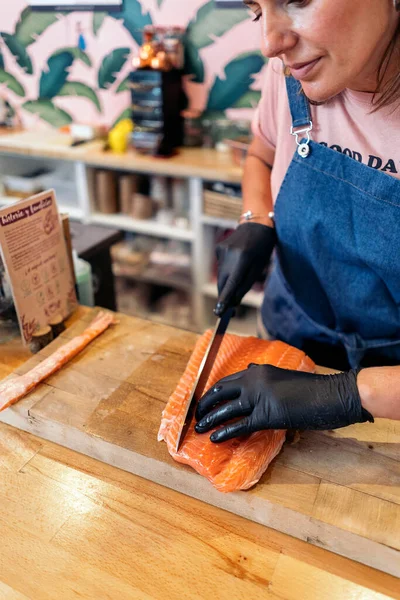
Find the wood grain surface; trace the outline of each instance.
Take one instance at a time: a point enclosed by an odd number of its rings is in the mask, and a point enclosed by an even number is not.
[[[400,576],[400,423],[382,421],[328,433],[314,432],[303,433],[298,443],[286,446],[256,487],[248,492],[221,494],[189,467],[177,464],[170,457],[164,443],[157,443],[156,438],[162,410],[185,367],[192,351],[196,336],[190,333],[119,314],[119,324],[106,332],[64,368],[18,404],[0,415],[3,421],[183,493],[251,520],[396,576]],[[64,342],[83,330],[94,315],[87,312],[49,346],[18,368],[15,373],[22,374]]]
[[[72,140],[71,136],[55,132],[18,131],[14,133],[0,131],[0,153],[30,156],[45,157],[61,160],[74,160],[93,166],[113,169],[155,174],[157,173],[175,177],[192,177],[236,183],[240,183],[242,176],[243,170],[234,164],[230,153],[203,148],[181,148],[176,156],[166,159],[157,158],[143,155],[132,150],[124,154],[114,154],[103,150],[104,142],[100,141],[89,142],[75,147],[71,147]]]

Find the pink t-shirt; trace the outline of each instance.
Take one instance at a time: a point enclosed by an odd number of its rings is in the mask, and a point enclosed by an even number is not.
[[[374,169],[378,169],[390,175],[400,179],[400,108],[393,105],[380,109],[374,113],[370,114],[372,94],[347,90],[324,104],[319,106],[311,105],[311,116],[313,123],[312,140],[344,153]],[[262,96],[253,121],[253,133],[261,138],[265,145],[274,151],[274,162],[271,179],[273,199],[275,201],[284,177],[296,149],[295,139],[290,133],[291,119],[281,59],[275,58],[269,61],[264,75]]]

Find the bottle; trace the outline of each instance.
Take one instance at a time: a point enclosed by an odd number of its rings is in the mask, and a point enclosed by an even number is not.
[[[92,276],[92,269],[90,263],[78,257],[76,250],[73,250],[73,257],[74,269],[77,287],[78,296],[80,304],[92,307],[94,306],[94,296]]]
[[[154,58],[156,54],[154,44],[155,30],[153,26],[145,26],[143,33],[143,43],[139,51],[140,64],[140,68],[150,67],[152,59]]]

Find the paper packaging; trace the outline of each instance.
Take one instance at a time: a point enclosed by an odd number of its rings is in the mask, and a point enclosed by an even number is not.
[[[74,281],[70,266],[65,240],[56,202],[54,190],[50,190],[19,202],[0,210],[0,250],[11,286],[15,306],[24,343],[29,343],[34,332],[46,327],[56,313],[65,320],[77,305]]]

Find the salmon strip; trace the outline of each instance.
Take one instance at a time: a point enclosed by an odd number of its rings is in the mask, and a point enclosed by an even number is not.
[[[256,432],[244,438],[238,438],[216,445],[209,440],[212,431],[205,434],[197,434],[194,430],[194,419],[178,452],[175,449],[180,427],[184,419],[185,408],[197,375],[202,360],[211,338],[211,329],[199,338],[186,369],[162,414],[161,425],[158,434],[158,441],[166,441],[169,452],[176,461],[189,465],[206,478],[221,492],[228,492],[247,489],[256,484],[271,462],[281,449],[286,435],[286,430],[273,430]],[[225,334],[205,389],[211,388],[219,379],[247,368],[249,363],[264,364],[268,363],[281,368],[313,372],[316,365],[303,352],[280,341],[267,341],[252,337],[244,337],[231,334]]]
[[[0,384],[0,411],[4,410],[22,398],[41,382],[58,370],[88,345],[93,340],[102,333],[112,324],[117,322],[113,314],[107,312],[101,311],[84,331],[81,335],[77,336],[62,346],[38,365],[25,374],[16,378],[8,380]]]

